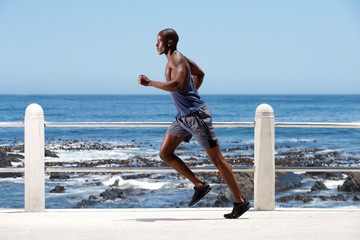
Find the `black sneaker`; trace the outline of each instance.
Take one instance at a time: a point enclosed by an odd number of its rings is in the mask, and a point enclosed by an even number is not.
[[[195,192],[191,200],[188,204],[188,206],[192,206],[201,200],[211,189],[210,185],[208,183],[204,182],[202,187],[197,189],[194,187]]]
[[[234,219],[238,218],[242,215],[247,211],[249,210],[251,206],[249,202],[248,201],[244,199],[245,200],[244,203],[240,204],[238,203],[234,203],[234,207],[231,213],[227,214],[224,215],[225,218],[230,219]]]

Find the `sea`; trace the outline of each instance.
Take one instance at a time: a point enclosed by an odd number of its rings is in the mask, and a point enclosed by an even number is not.
[[[46,208],[74,208],[79,202],[92,196],[99,201],[90,208],[121,208],[188,207],[184,203],[190,199],[194,188],[187,180],[174,173],[156,173],[142,177],[133,173],[123,174],[97,174],[78,173],[70,175],[70,179],[51,180],[49,174],[46,174]],[[171,122],[176,114],[176,110],[169,95],[0,95],[0,122],[23,122],[25,110],[29,104],[37,103],[44,109],[45,122]],[[167,128],[136,128],[132,127],[124,128],[57,128],[45,127],[46,148],[55,152],[59,158],[45,157],[46,163],[60,163],[67,166],[81,162],[93,163],[105,160],[111,160],[109,164],[100,166],[117,166],[114,162],[119,161],[135,167],[143,166],[141,159],[145,158],[156,163],[161,162],[158,152]],[[267,103],[273,108],[276,122],[342,122],[351,123],[360,122],[360,95],[208,95],[204,94],[202,98],[208,105],[212,113],[214,122],[254,122],[256,108],[261,104]],[[350,128],[276,128],[275,133],[276,137],[275,144],[278,150],[284,147],[297,150],[316,149],[322,152],[337,152],[341,157],[336,166],[359,166],[360,152],[360,129]],[[253,156],[254,129],[250,127],[226,128],[216,128],[221,149],[233,149],[223,154],[229,156]],[[24,208],[24,177],[0,178],[0,208]],[[319,207],[323,208],[340,207],[360,207],[360,202],[350,201],[350,195],[348,201],[324,201],[317,198],[311,202],[291,201],[283,203],[276,202],[276,207]],[[24,128],[0,128],[0,146],[22,146],[24,139]],[[190,143],[182,143],[177,153],[184,159],[191,159],[196,155],[196,164],[201,167],[207,156],[194,139],[193,139]],[[105,200],[100,197],[101,193],[115,185],[120,189],[129,189],[127,198],[121,198]],[[275,198],[308,191],[317,179],[308,178],[303,180],[302,186],[277,194]],[[324,182],[327,188],[322,194],[330,196],[339,194],[337,188],[345,180],[331,179]],[[66,190],[62,193],[51,193],[52,188],[59,185],[64,186]],[[109,147],[104,149],[86,147],[94,143]],[[24,162],[12,162],[12,167],[22,167]],[[218,193],[214,192],[212,196],[209,201],[216,199]],[[220,185],[217,189],[223,188],[226,192],[226,185]]]

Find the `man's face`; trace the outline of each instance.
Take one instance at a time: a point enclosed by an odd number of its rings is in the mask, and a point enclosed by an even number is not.
[[[160,55],[166,52],[167,48],[168,48],[167,43],[164,38],[162,33],[159,33],[157,37],[157,42],[156,47],[159,54]]]

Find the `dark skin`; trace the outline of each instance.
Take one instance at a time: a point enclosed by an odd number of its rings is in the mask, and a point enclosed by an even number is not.
[[[169,92],[174,91],[180,91],[184,89],[187,85],[190,79],[190,74],[192,74],[194,83],[197,89],[199,89],[202,83],[205,74],[195,62],[187,58],[177,51],[173,54],[176,49],[177,48],[172,46],[174,45],[172,40],[166,41],[165,40],[161,33],[157,36],[157,42],[156,47],[159,55],[165,54],[168,60],[168,63],[166,67],[165,74],[168,81],[167,82],[151,81],[147,76],[143,75],[139,75],[139,84],[146,86],[152,86]]]
[[[186,88],[190,80],[190,73],[193,77],[194,83],[197,89],[199,89],[203,81],[205,74],[195,62],[187,58],[180,53],[176,51],[176,45],[173,40],[167,40],[161,31],[157,37],[157,42],[156,47],[159,55],[165,54],[168,61],[165,72],[167,82],[153,81],[144,75],[139,75],[138,80],[139,84],[146,86],[150,86],[167,91],[181,91]],[[192,172],[178,156],[174,154],[175,150],[184,139],[183,138],[165,134],[159,154],[160,158],[181,174],[190,180],[195,186],[195,188],[199,188],[203,186],[202,180]],[[236,182],[232,169],[221,153],[219,145],[218,145],[210,149],[204,149],[212,162],[218,169],[220,173],[232,192],[236,203],[243,203],[244,199]]]

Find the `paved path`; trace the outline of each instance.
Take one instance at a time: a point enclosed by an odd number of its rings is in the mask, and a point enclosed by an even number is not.
[[[186,208],[182,209],[76,209],[48,210],[42,213],[27,213],[22,210],[10,209],[0,209],[0,240],[13,239],[19,240],[44,239],[48,240],[61,239],[106,239],[120,239],[124,240],[133,239],[179,239],[183,240],[192,239],[198,240],[203,239],[233,239],[244,240],[259,239],[263,240],[274,239],[285,239],[289,240],[302,239],[330,240],[348,239],[360,240],[360,209],[278,209],[274,211],[255,211],[251,210],[243,215],[241,219],[231,220],[225,219],[221,216],[231,210],[224,208],[207,208],[195,209]]]

